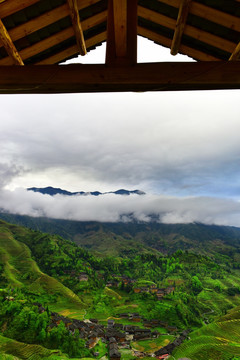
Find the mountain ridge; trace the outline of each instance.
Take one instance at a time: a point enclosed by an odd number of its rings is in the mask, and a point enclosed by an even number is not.
[[[45,195],[45,194],[53,196],[58,194],[68,196],[74,196],[78,195],[83,196],[88,196],[90,195],[95,196],[104,195],[108,194],[123,195],[127,196],[135,194],[138,195],[143,195],[146,193],[145,192],[135,189],[137,190],[132,190],[120,189],[115,191],[105,192],[96,191],[90,192],[79,191],[77,192],[72,192],[59,188],[49,186],[47,187],[42,188],[32,187],[26,189],[29,191],[38,192]]]

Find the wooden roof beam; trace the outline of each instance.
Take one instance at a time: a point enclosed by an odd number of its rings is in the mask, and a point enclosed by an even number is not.
[[[171,55],[175,55],[178,53],[181,42],[182,36],[184,32],[184,30],[188,15],[191,2],[191,0],[182,0],[180,4],[177,21],[172,43],[171,46]]]
[[[135,64],[137,61],[137,0],[108,0],[108,9],[107,32],[107,40],[106,63],[108,65],[112,65],[119,64],[126,65]]]
[[[8,32],[1,19],[0,20],[0,38],[3,45],[8,54],[12,59],[15,65],[24,65],[24,64],[13,42]]]
[[[201,17],[214,23],[218,24],[236,31],[240,31],[240,26],[239,17],[224,12],[200,3],[195,1],[192,1],[191,6],[190,13],[199,17]],[[181,0],[158,0],[158,2],[167,4],[168,5],[177,8],[179,8]],[[236,1],[240,1],[240,0],[236,0]]]
[[[73,45],[49,57],[36,63],[36,65],[43,65],[56,64],[62,62],[66,59],[71,57],[77,54],[78,50],[77,45]],[[106,41],[106,37],[107,37],[106,31],[103,32],[92,37],[86,40],[86,47],[89,48],[94,46],[104,41]]]
[[[81,55],[86,55],[87,53],[84,37],[78,10],[77,0],[67,0],[68,5],[69,7],[70,15],[72,23],[78,48]]]
[[[220,59],[208,54],[201,51],[182,44],[180,44],[180,46],[179,50],[181,53],[193,58],[193,59],[201,61],[220,61]],[[169,48],[171,47],[171,39],[147,29],[140,26],[138,26],[138,34],[147,38],[163,46],[165,46]],[[0,64],[1,66],[1,61]]]
[[[67,3],[61,5],[34,18],[28,21],[9,30],[9,34],[13,41],[23,38],[55,22],[64,18],[65,17],[69,16],[69,9]],[[90,5],[98,2],[100,0],[78,0],[78,10],[81,10]],[[15,0],[11,2],[14,3]],[[1,17],[1,10],[0,15]]]
[[[211,61],[209,62],[181,62],[136,64],[135,66],[123,66],[89,65],[78,64],[61,66],[57,65],[50,65],[8,66],[0,66],[0,93],[42,94],[45,93],[77,93],[100,92],[154,91],[199,90],[234,89],[240,89],[240,62],[217,62]]]
[[[198,40],[206,43],[220,49],[227,51],[231,54],[236,46],[237,45],[233,42],[225,39],[197,28],[187,24],[185,26],[184,34]],[[173,19],[164,15],[160,14],[148,9],[138,5],[138,16],[140,16],[155,23],[168,28],[174,30],[177,22]]]
[[[62,42],[74,36],[74,31],[72,27],[69,27],[61,31],[56,34],[52,35],[47,38],[36,43],[24,49],[19,51],[19,53],[22,59],[25,60]],[[107,13],[108,12],[104,11],[82,21],[82,27],[83,31],[91,27],[96,26],[106,21],[107,17]],[[4,58],[0,59],[0,65],[12,65],[12,60],[9,56]],[[89,40],[85,40],[86,46],[89,49]],[[72,55],[78,53],[74,49],[74,53]],[[105,36],[104,40],[106,40],[106,31]],[[73,48],[75,49],[77,45]]]

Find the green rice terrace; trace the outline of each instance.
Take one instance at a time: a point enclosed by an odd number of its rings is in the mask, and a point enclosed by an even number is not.
[[[240,265],[238,261],[238,248],[236,244],[229,249],[218,253],[214,247],[208,255],[199,251],[177,250],[168,254],[163,254],[155,249],[139,252],[132,249],[127,256],[108,256],[104,254],[98,256],[57,235],[51,235],[0,221],[0,359],[29,359],[33,360],[48,359],[116,359],[130,360],[142,358],[176,359],[187,358],[193,360],[235,360],[240,359]]]

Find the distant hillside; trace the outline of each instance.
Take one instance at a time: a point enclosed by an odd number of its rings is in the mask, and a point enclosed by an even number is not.
[[[51,187],[49,186],[50,187],[40,188],[33,187],[26,189],[29,191],[38,192],[42,194],[47,194],[53,196],[59,194],[67,196],[81,195],[85,196],[89,195],[96,196],[108,194],[122,195],[126,195],[128,196],[133,194],[142,195],[146,194],[142,191],[138,190],[130,190],[120,189],[116,191],[106,192],[103,193],[98,191],[88,192],[81,191],[75,192],[69,192],[69,191],[58,188]]]
[[[172,253],[179,249],[186,250],[208,254],[218,253],[230,255],[233,250],[240,249],[240,229],[235,227],[222,226],[198,224],[178,224],[144,223],[133,222],[125,223],[111,223],[85,222],[44,218],[38,218],[2,213],[0,213],[0,218],[6,221],[34,229],[53,234],[57,234],[76,243],[92,251],[99,253],[111,255],[130,256],[131,252],[146,252],[158,250],[162,253]]]

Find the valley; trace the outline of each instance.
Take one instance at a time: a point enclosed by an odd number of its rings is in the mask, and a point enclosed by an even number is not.
[[[70,358],[113,359],[149,359],[153,357],[175,359],[187,357],[193,360],[210,359],[228,360],[240,358],[238,330],[240,314],[240,282],[238,229],[215,228],[213,233],[208,232],[208,254],[201,250],[203,240],[199,238],[201,225],[184,227],[178,232],[174,227],[175,236],[159,231],[157,243],[162,242],[162,252],[157,249],[158,245],[154,249],[153,234],[158,234],[154,224],[147,238],[139,229],[149,225],[134,224],[131,231],[129,223],[124,233],[119,224],[110,224],[111,230],[104,224],[78,224],[88,229],[80,236],[94,245],[94,240],[101,231],[103,243],[112,243],[112,247],[90,251],[79,246],[71,240],[65,240],[58,235],[51,235],[0,220],[0,333],[0,353],[3,359],[66,359]],[[120,238],[128,242],[127,251],[122,245]],[[180,249],[181,244],[188,244],[188,249]],[[169,245],[169,253],[163,249]]]

